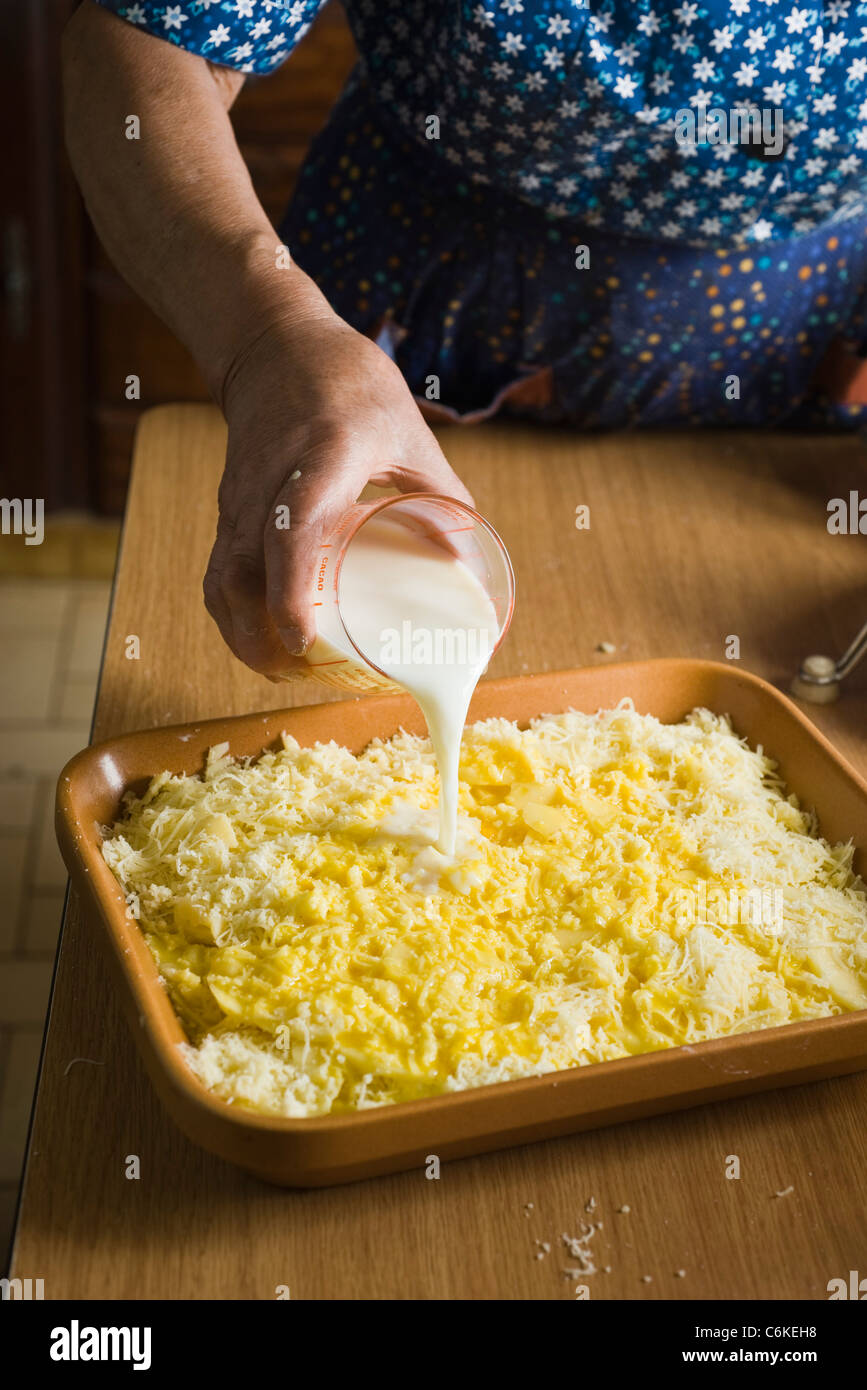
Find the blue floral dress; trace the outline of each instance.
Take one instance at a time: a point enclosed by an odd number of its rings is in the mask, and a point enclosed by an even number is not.
[[[832,347],[850,364],[867,355],[867,0],[582,0],[346,0],[360,59],[324,131],[313,144],[280,234],[341,315],[392,353],[418,398],[450,418],[478,419],[501,407],[583,427],[670,424],[863,426],[867,410],[856,390],[845,404],[823,368]],[[320,9],[320,0],[190,0],[177,4],[97,0],[130,22],[208,59],[253,74],[267,74],[286,58]],[[775,148],[757,138],[679,141],[675,129],[684,112],[721,112],[735,131],[738,113],[776,113],[783,139]]]

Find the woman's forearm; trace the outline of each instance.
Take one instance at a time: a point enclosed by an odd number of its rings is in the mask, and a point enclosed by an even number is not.
[[[64,37],[63,67],[67,144],[91,218],[110,257],[127,280],[191,350],[214,396],[221,401],[225,376],[265,328],[279,321],[290,334],[293,322],[333,316],[326,300],[307,276],[278,253],[279,240],[257,198],[234,138],[228,111],[243,81],[239,74],[210,66],[205,60],[144,33],[87,2],[74,14]],[[137,117],[139,138],[127,138],[134,125],[128,118]]]
[[[311,280],[287,259],[257,198],[234,138],[228,112],[242,77],[137,29],[86,0],[67,27],[63,50],[67,131],[71,158],[97,232],[121,273],[191,350],[228,421],[227,461],[218,495],[219,522],[204,587],[207,606],[227,643],[241,660],[274,679],[290,674],[316,634],[311,592],[322,541],[368,482],[469,498],[425,424],[397,366],[374,343],[340,320]],[[129,117],[138,117],[138,139],[128,139]]]

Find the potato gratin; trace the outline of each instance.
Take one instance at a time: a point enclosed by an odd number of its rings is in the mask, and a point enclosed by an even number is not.
[[[227,1101],[274,1115],[311,1116],[401,1101],[867,1007],[867,892],[852,868],[852,846],[830,846],[778,780],[773,762],[738,739],[725,719],[700,709],[676,726],[638,715],[626,700],[615,711],[543,717],[524,730],[505,720],[488,720],[465,730],[461,766],[459,854],[449,862],[434,849],[438,777],[428,741],[402,733],[355,756],[335,743],[303,749],[292,739],[254,761],[233,762],[222,747],[211,750],[204,777],[159,775],[109,834],[102,849],[146,938],[190,1041],[182,1049],[195,1075]]]

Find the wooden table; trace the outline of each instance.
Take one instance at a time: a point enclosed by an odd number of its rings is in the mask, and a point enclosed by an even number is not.
[[[575,1232],[590,1197],[604,1225],[594,1243],[602,1271],[591,1278],[592,1298],[825,1298],[828,1279],[867,1269],[867,1074],[791,1089],[446,1165],[438,1182],[419,1171],[331,1190],[302,1192],[267,1187],[193,1147],[162,1114],[109,988],[97,942],[73,898],[66,912],[14,1253],[13,1274],[44,1278],[46,1298],[274,1298],[277,1285],[289,1285],[292,1298],[574,1298],[559,1234]],[[498,424],[441,430],[442,446],[510,547],[519,580],[515,624],[490,673],[505,674],[669,654],[724,659],[727,636],[740,636],[742,665],[784,685],[805,653],[841,652],[867,614],[864,538],[827,534],[827,500],[867,486],[863,447],[854,440],[750,434],[640,435],[597,438]],[[332,698],[314,684],[278,689],[237,663],[221,644],[200,600],[201,580],[215,525],[215,494],[225,442],[222,422],[209,407],[178,406],[150,412],[140,430],[94,729],[97,741],[124,730]],[[861,771],[867,771],[867,669],[852,676],[838,705],[812,711],[817,722]],[[125,637],[140,637],[141,660],[124,659]],[[124,1160],[140,1155],[141,1178],[127,1180]],[[590,530],[575,529],[579,504],[590,505]],[[740,1179],[725,1177],[730,1154],[740,1158]],[[553,1243],[548,1257],[534,1260],[535,1239]],[[617,657],[596,653],[601,641],[616,643]]]

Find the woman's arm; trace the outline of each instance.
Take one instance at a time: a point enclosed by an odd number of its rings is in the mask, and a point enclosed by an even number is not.
[[[191,350],[230,425],[226,468],[220,488],[220,520],[205,582],[206,603],[227,643],[244,662],[272,677],[287,673],[314,635],[309,594],[319,540],[369,481],[469,498],[426,426],[399,371],[383,352],[336,316],[314,283],[296,265],[283,265],[277,235],[258,202],[227,116],[244,78],[137,29],[87,2],[76,11],[65,32],[63,58],[67,143],[94,227],[121,273]],[[290,530],[276,529],[276,507],[290,506]],[[140,139],[127,139],[129,116],[138,117]]]

